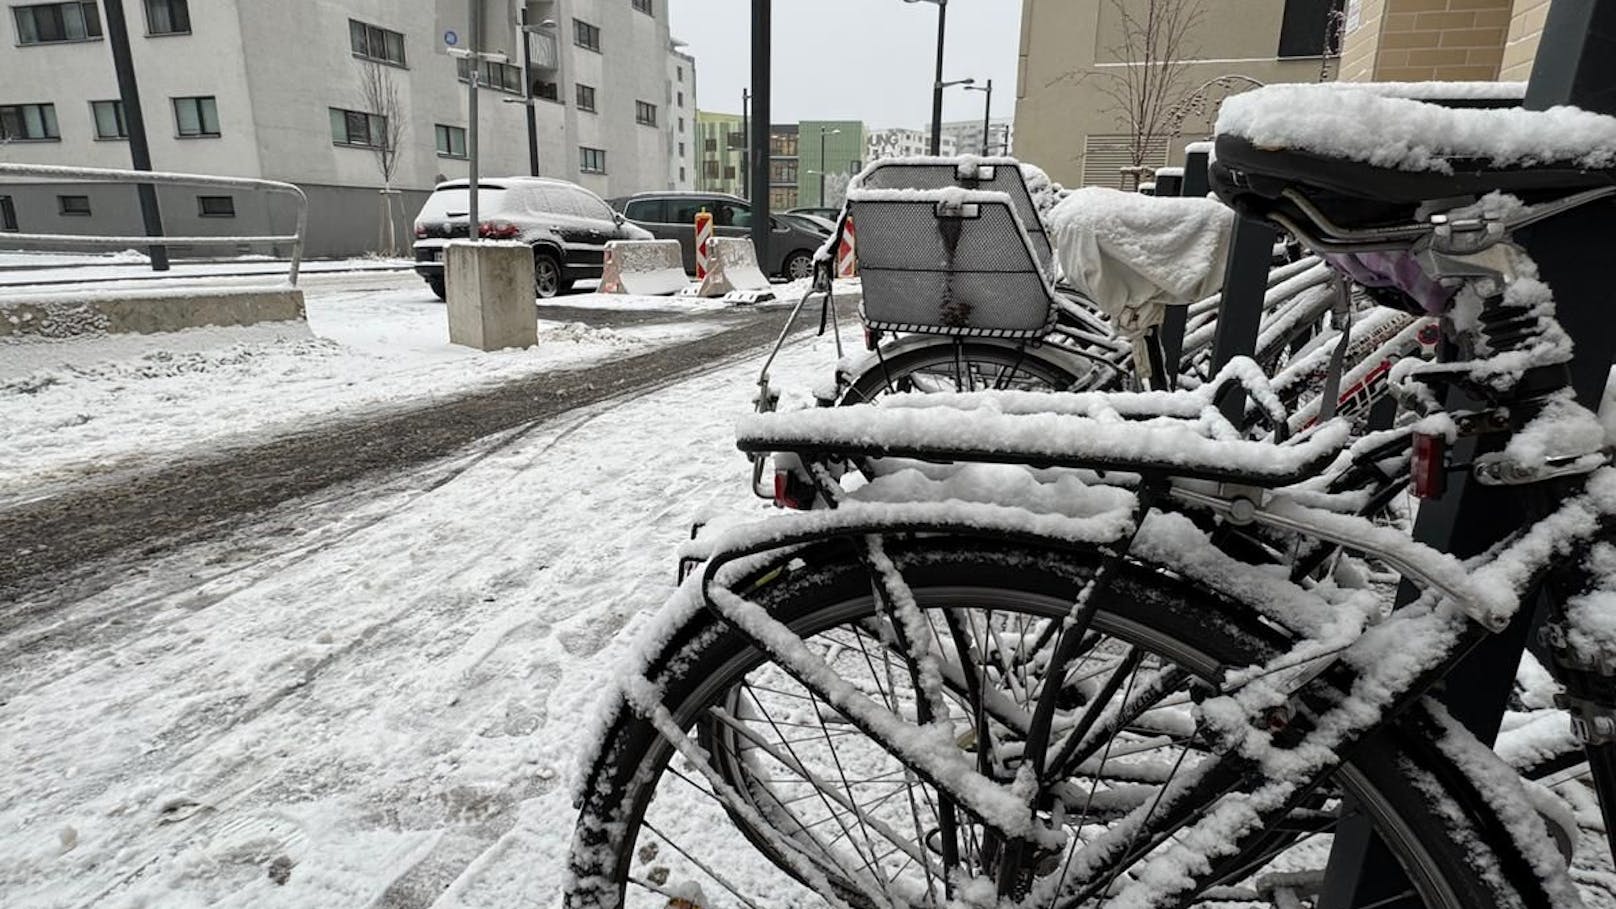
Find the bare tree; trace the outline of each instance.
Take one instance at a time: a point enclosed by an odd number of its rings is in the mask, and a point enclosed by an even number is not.
[[[362,63],[358,78],[358,87],[363,110],[380,118],[380,135],[375,134],[375,120],[367,125],[370,145],[383,185],[380,195],[381,224],[379,235],[379,251],[391,257],[399,252],[395,208],[398,191],[393,188],[392,182],[398,166],[404,122],[404,115],[398,87],[391,68],[375,62]]]
[[[1131,173],[1142,175],[1153,152],[1176,135],[1183,120],[1182,112],[1190,92],[1188,59],[1196,52],[1191,40],[1202,20],[1201,0],[1109,0],[1119,20],[1120,42],[1109,50],[1121,65],[1105,74],[1099,90],[1111,100],[1111,109],[1127,138]]]

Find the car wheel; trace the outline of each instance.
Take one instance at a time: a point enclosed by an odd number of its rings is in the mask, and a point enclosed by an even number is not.
[[[446,301],[446,288],[444,279],[441,275],[436,277],[428,277],[425,279],[429,288],[437,297],[441,301]]]
[[[782,276],[788,280],[798,280],[811,277],[813,270],[813,258],[810,253],[803,251],[797,251],[788,256],[782,266]]]
[[[542,299],[548,299],[557,296],[563,289],[560,263],[554,254],[546,251],[537,251],[535,255],[534,283],[536,296]]]

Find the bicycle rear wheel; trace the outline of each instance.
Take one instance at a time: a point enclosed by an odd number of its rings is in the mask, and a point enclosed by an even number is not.
[[[838,404],[865,403],[887,394],[984,391],[991,390],[1060,391],[1073,389],[1093,372],[1093,368],[1075,360],[1071,355],[1033,347],[1020,348],[965,340],[938,339],[937,343],[904,351],[880,360],[851,381]]]
[[[950,835],[942,796],[880,744],[715,619],[688,627],[670,642],[649,673],[676,725],[698,731],[707,767],[696,767],[645,719],[625,709],[612,726],[585,792],[572,858],[571,908],[660,905],[671,895],[702,894],[702,907],[800,905],[942,905],[946,874],[992,869],[996,857],[984,825],[957,815]],[[1062,684],[1067,717],[1110,716],[1113,728],[1080,751],[1061,798],[1068,832],[1077,843],[1091,842],[1209,753],[1193,728],[1189,686],[1227,666],[1247,666],[1281,651],[1286,638],[1251,610],[1140,567],[1130,567],[1106,588],[1086,654]],[[1331,784],[1256,851],[1233,862],[1215,887],[1180,905],[1259,899],[1258,885],[1275,873],[1321,867],[1343,805],[1359,805],[1415,884],[1397,905],[1463,909],[1548,903],[1520,859],[1498,854],[1498,832],[1466,819],[1487,814],[1458,772],[1429,745],[1393,726],[1378,732],[1346,762]],[[887,547],[932,629],[943,685],[957,706],[972,682],[993,688],[991,717],[962,715],[952,746],[971,753],[974,731],[992,726],[1012,753],[1015,716],[1035,688],[1047,630],[1065,615],[1094,566],[1080,555],[1034,551],[998,542],[921,540]],[[807,553],[767,574],[745,595],[791,627],[849,681],[912,723],[916,700],[870,590],[870,577],[842,551]],[[1071,855],[1037,856],[1027,891],[1054,895],[1070,870]],[[1138,869],[1130,867],[1080,903],[1052,899],[1039,905],[1104,906]],[[992,772],[1013,778],[1013,760]],[[979,653],[981,666],[958,656]]]

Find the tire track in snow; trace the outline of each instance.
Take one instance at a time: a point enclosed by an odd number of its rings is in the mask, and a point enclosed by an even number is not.
[[[754,352],[778,333],[784,314],[778,309],[745,314],[736,326],[697,339],[591,367],[523,379],[438,402],[291,435],[251,447],[222,450],[103,485],[94,484],[0,512],[0,602],[34,601],[33,609],[49,610],[104,589],[111,583],[106,565],[95,564],[114,555],[141,561],[213,534],[269,507],[382,471],[393,471],[441,458],[487,435],[532,424],[587,405],[648,392],[720,367]],[[4,617],[12,621],[29,617],[27,609]]]

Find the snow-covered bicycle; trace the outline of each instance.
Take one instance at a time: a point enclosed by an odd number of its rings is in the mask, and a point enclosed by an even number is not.
[[[581,785],[567,905],[602,908],[679,898],[705,906],[1011,904],[1045,906],[1307,905],[1339,825],[1370,824],[1408,879],[1387,905],[1476,907],[1581,905],[1554,832],[1569,825],[1563,804],[1522,779],[1427,696],[1461,658],[1545,592],[1555,675],[1595,768],[1609,767],[1616,748],[1616,482],[1601,425],[1569,392],[1570,345],[1531,261],[1511,240],[1514,229],[1616,195],[1616,119],[1573,111],[1455,110],[1331,86],[1278,86],[1226,102],[1213,177],[1222,197],[1246,213],[1275,221],[1347,272],[1395,287],[1405,306],[1438,316],[1454,356],[1438,364],[1404,360],[1390,378],[1417,420],[1354,440],[1342,419],[1313,421],[1282,443],[1247,439],[1211,406],[1221,384],[1239,383],[1257,404],[1290,421],[1265,377],[1238,362],[1201,390],[1176,395],[987,393],[890,396],[877,406],[760,414],[740,424],[743,450],[780,453],[823,507],[725,533],[704,568],[658,618],[610,701]],[[1464,562],[1363,517],[1361,499],[1327,488],[1353,470],[1404,463],[1419,492],[1434,493],[1451,469],[1509,492],[1527,518],[1520,531],[1479,558]],[[1424,592],[1399,608],[1353,557],[1294,571],[1306,544],[1355,554],[1393,569]],[[1294,551],[1217,544],[1226,528],[1255,528],[1299,544]],[[1362,123],[1399,131],[1403,155],[1390,157]],[[1450,467],[1443,450],[1461,436],[1475,439],[1477,456]],[[1613,778],[1594,773],[1606,819],[1616,806]],[[1480,404],[1448,407],[1454,388]]]

